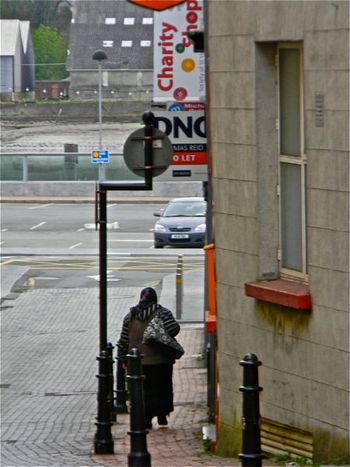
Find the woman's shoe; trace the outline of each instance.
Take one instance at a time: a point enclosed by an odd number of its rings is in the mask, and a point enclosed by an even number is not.
[[[167,419],[165,415],[160,415],[156,418],[158,418],[158,424],[161,426],[167,426],[168,424]]]

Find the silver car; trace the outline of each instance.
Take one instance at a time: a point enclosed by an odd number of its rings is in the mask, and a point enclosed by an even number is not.
[[[153,215],[161,218],[156,222],[154,229],[154,248],[161,248],[167,245],[176,246],[203,247],[205,243],[206,225],[206,203],[203,197],[192,197],[190,198],[176,198],[171,200],[165,208],[159,212],[155,212]]]

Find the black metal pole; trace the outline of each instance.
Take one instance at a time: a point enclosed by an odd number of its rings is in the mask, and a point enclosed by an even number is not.
[[[96,209],[98,204],[96,224],[100,225],[99,226],[99,326],[100,354],[97,358],[99,362],[98,387],[97,402],[98,400],[97,429],[95,436],[95,454],[108,454],[114,452],[114,445],[111,433],[111,421],[113,409],[113,363],[112,352],[108,351],[107,346],[107,190],[119,191],[128,190],[152,190],[153,162],[153,130],[154,114],[146,111],[143,115],[143,120],[145,124],[144,135],[145,142],[144,149],[144,158],[145,166],[143,183],[122,183],[100,182],[98,190],[96,190]],[[151,464],[149,460],[149,464],[142,464],[146,467]],[[141,464],[131,464],[136,466]]]
[[[153,130],[154,114],[149,111],[143,113],[142,117],[145,124],[144,130],[145,144],[144,148],[145,164],[145,183],[152,191],[152,180],[153,171],[152,173],[153,159]]]
[[[113,368],[113,362],[112,358],[107,351],[107,234],[107,192],[100,187],[99,194],[99,216],[98,220],[99,228],[99,256],[100,262],[99,266],[100,280],[99,286],[100,300],[99,319],[100,329],[100,354],[97,358],[99,364],[97,406],[97,420],[96,424],[97,428],[94,445],[96,454],[110,454],[114,453],[114,442],[111,433],[111,410],[113,402],[113,393],[110,389],[110,382],[113,377],[113,372],[111,376],[111,368]]]
[[[128,455],[128,467],[151,467],[151,457],[147,449],[147,438],[146,440],[147,431],[145,428],[145,411],[143,391],[143,382],[144,376],[142,375],[141,354],[137,348],[132,348],[127,356],[128,360],[128,371],[127,375],[128,389],[130,401],[130,430],[128,433],[130,436],[130,451]]]
[[[114,405],[114,382],[113,367],[114,363],[113,356],[113,351],[114,347],[112,343],[108,341],[106,348],[107,354],[109,358],[108,365],[109,365],[108,369],[108,373],[110,376],[109,385],[108,400],[110,404],[110,411],[111,421],[114,422],[116,421],[116,417],[117,411],[115,406]]]
[[[263,388],[259,386],[258,377],[258,368],[261,364],[256,355],[252,353],[248,353],[240,363],[243,368],[243,385],[239,389],[243,394],[242,430],[242,453],[238,455],[242,461],[242,467],[261,467],[264,456],[261,450],[260,423],[259,393]]]
[[[96,425],[97,429],[94,440],[94,448],[95,454],[114,454],[114,442],[111,433],[110,406],[109,396],[110,398],[109,390],[110,386],[109,381],[110,377],[109,370],[109,357],[106,351],[101,351],[99,357],[96,358],[99,362],[98,387],[97,406],[98,408]]]
[[[99,256],[100,260],[99,263],[99,288],[100,302],[99,300],[100,308],[100,351],[105,350],[107,345],[107,191],[100,188],[99,193]]]
[[[117,365],[116,398],[116,404],[115,406],[117,414],[128,413],[127,403],[126,405],[127,396],[125,376],[125,371],[120,360],[117,358]]]

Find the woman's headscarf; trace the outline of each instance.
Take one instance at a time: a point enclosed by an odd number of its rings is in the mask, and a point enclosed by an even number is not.
[[[140,299],[138,305],[137,305],[131,309],[133,315],[140,320],[144,320],[148,318],[155,310],[157,306],[157,295],[155,290],[151,287],[146,287],[141,291],[140,295]]]

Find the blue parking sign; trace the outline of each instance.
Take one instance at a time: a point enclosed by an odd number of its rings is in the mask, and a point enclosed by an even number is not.
[[[91,152],[91,163],[109,163],[109,151],[107,150],[102,151],[100,150],[95,150]]]

